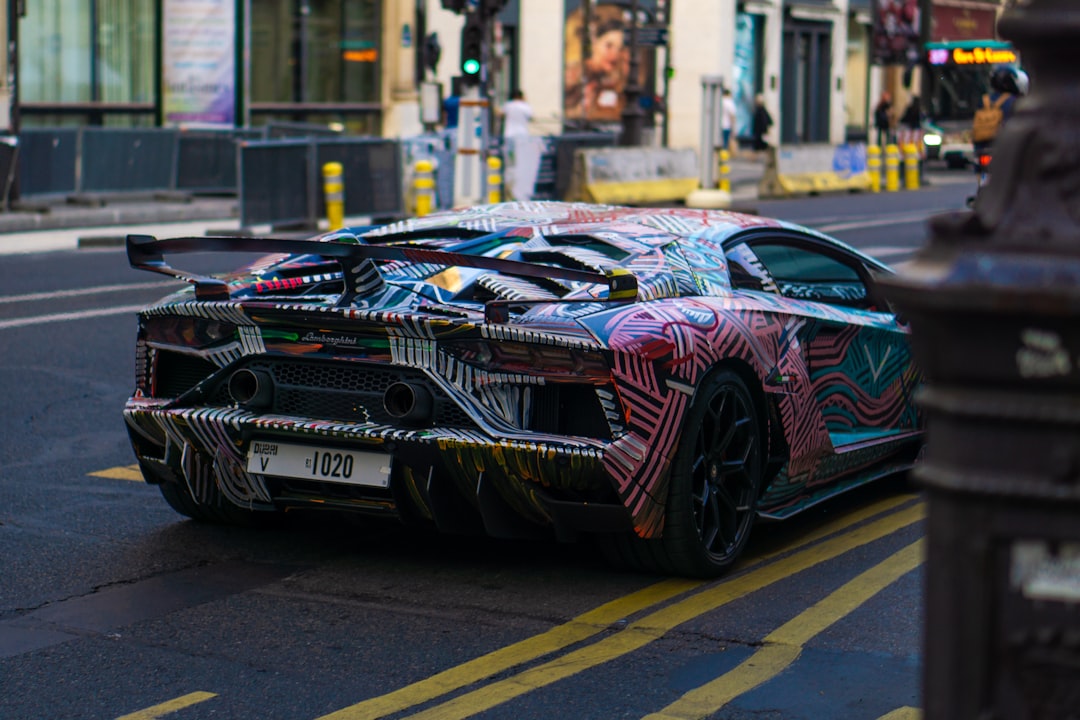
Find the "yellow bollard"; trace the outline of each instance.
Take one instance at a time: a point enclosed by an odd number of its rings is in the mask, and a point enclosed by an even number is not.
[[[866,164],[870,182],[870,188],[872,192],[877,193],[881,191],[882,184],[881,167],[882,169],[881,148],[875,145],[869,145],[867,148],[867,157]]]
[[[324,193],[328,225],[331,231],[341,229],[344,225],[344,200],[343,167],[341,163],[335,162],[328,162],[323,165],[322,169],[324,185]]]
[[[726,149],[721,149],[719,153],[720,164],[719,167],[719,190],[730,193],[731,192],[730,167],[730,152]]]
[[[918,190],[920,187],[920,156],[919,151],[916,145],[912,143],[904,146],[905,186],[907,190]]]
[[[886,147],[885,156],[885,189],[889,192],[897,192],[900,188],[900,151],[898,146],[894,144],[890,144]]]
[[[416,217],[422,217],[432,212],[435,204],[435,193],[434,162],[429,159],[421,159],[416,162],[414,168],[415,175],[413,185],[415,197],[415,213]]]
[[[488,203],[493,204],[501,202],[502,198],[502,161],[500,157],[496,155],[492,155],[487,158],[487,165],[488,169],[487,182]]]

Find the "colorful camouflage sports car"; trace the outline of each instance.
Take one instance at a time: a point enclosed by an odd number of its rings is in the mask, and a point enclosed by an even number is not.
[[[498,537],[547,536],[567,540],[595,533],[615,556],[652,571],[708,577],[728,569],[743,549],[755,517],[784,518],[851,487],[910,468],[922,447],[923,432],[913,397],[921,378],[909,350],[907,329],[893,316],[874,279],[888,268],[833,239],[790,223],[721,211],[629,208],[561,203],[509,203],[447,212],[373,228],[352,228],[309,239],[127,237],[131,265],[186,280],[190,286],[139,313],[136,388],[124,411],[141,472],[179,513],[204,521],[254,523],[291,508],[320,507],[391,516],[452,532],[484,532]],[[227,277],[205,277],[174,269],[164,256],[212,249],[275,253]]]

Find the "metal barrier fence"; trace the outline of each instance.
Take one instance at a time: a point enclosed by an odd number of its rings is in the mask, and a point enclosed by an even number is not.
[[[402,181],[402,149],[399,141],[373,138],[327,138],[287,140],[243,141],[238,146],[240,221],[243,226],[263,225],[314,228],[325,214],[325,202],[322,191],[321,168],[328,161],[342,164],[345,192],[345,214],[351,216],[369,216],[375,221],[397,219],[405,215]]]
[[[452,135],[440,133],[399,140],[345,136],[321,126],[297,123],[276,123],[261,127],[241,130],[157,128],[25,128],[13,143],[1,150],[0,170],[16,165],[18,197],[45,199],[83,193],[150,193],[162,191],[240,195],[242,220],[247,224],[314,225],[324,213],[319,168],[327,161],[343,163],[347,215],[395,218],[404,215],[410,168],[420,157],[436,160],[437,208],[453,206],[455,158]],[[607,133],[573,133],[547,137],[534,199],[565,199],[569,188],[575,150],[579,148],[614,145],[615,135]],[[13,184],[0,182],[0,190],[5,191]]]
[[[177,139],[177,162],[175,190],[208,194],[235,194],[238,188],[237,141],[261,139],[265,134],[262,129],[242,130],[181,129]]]
[[[0,137],[0,208],[7,210],[9,206],[9,195],[15,179],[16,162],[19,150],[19,142],[16,136],[5,135]]]
[[[20,196],[35,196],[64,195],[76,192],[78,188],[79,151],[81,131],[77,128],[59,128],[55,129],[23,129],[19,135],[18,179]]]
[[[169,128],[137,129],[89,127],[81,129],[81,162],[77,178],[77,192],[91,193],[164,191],[173,189],[175,185],[177,153],[177,130]]]

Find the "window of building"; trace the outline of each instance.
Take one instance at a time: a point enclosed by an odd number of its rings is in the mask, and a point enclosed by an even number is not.
[[[154,107],[156,14],[154,0],[96,0],[74,3],[67,0],[37,0],[27,4],[26,15],[19,20],[19,96],[23,124],[114,124],[125,125],[153,123]]]
[[[280,120],[341,124],[353,132],[377,132],[380,92],[379,79],[382,56],[380,4],[377,0],[269,0],[251,4],[251,102],[252,124],[264,124],[269,121]]]

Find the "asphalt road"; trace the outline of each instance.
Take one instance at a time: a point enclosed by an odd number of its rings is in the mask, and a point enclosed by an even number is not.
[[[426,535],[391,524],[307,514],[291,516],[283,528],[266,532],[199,525],[175,515],[155,490],[135,478],[120,411],[133,383],[134,310],[176,284],[127,267],[120,249],[51,251],[0,257],[0,381],[6,407],[0,418],[0,718],[397,718],[758,718],[863,720],[915,718],[920,701],[922,499],[901,479],[858,491],[782,524],[758,525],[742,566],[723,580],[702,583],[612,570],[590,544],[562,545]],[[925,242],[927,214],[961,208],[970,186],[965,176],[945,175],[918,193],[824,197],[758,204],[759,212],[809,224],[901,266]],[[226,269],[220,257],[194,256],[194,270]]]

